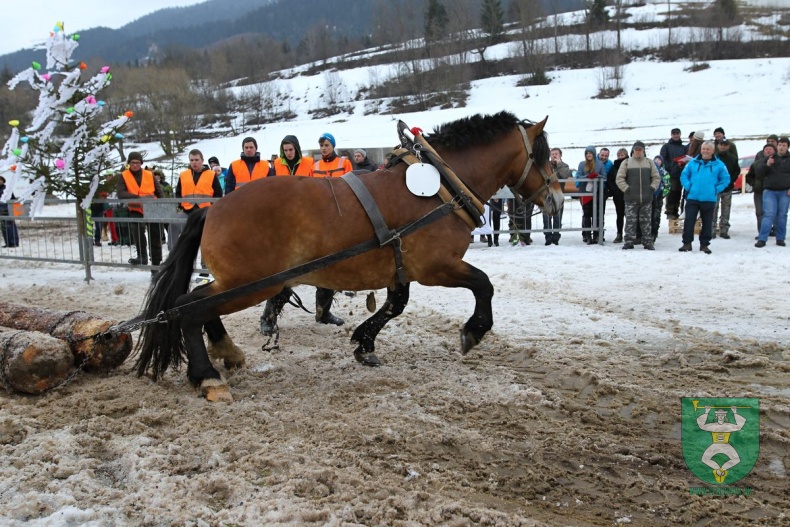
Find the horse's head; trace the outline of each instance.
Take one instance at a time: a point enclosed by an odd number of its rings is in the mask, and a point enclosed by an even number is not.
[[[564,198],[561,187],[549,161],[550,150],[546,136],[543,130],[548,117],[537,123],[523,121],[517,124],[522,137],[524,148],[524,156],[514,160],[513,169],[507,183],[517,200],[522,199],[528,202],[533,202],[539,206],[546,215],[554,215],[562,209],[564,202]]]

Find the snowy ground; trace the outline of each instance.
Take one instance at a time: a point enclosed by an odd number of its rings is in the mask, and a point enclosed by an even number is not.
[[[790,319],[785,308],[790,291],[790,258],[785,247],[755,248],[751,195],[735,196],[731,240],[713,240],[713,254],[678,253],[679,236],[661,232],[656,251],[622,251],[617,245],[584,246],[579,233],[564,234],[559,246],[502,247],[473,243],[465,259],[489,273],[495,287],[493,331],[466,357],[458,356],[458,331],[473,309],[469,292],[414,286],[406,312],[381,331],[377,351],[386,364],[377,370],[358,365],[351,356],[350,333],[367,315],[363,296],[337,295],[336,312],[348,321],[342,328],[317,325],[308,314],[286,307],[279,350],[264,353],[256,325],[260,309],[233,314],[224,319],[231,336],[247,354],[247,369],[225,373],[236,401],[231,405],[210,404],[196,395],[181,372],[170,372],[158,383],[134,376],[129,363],[108,374],[81,374],[71,384],[36,397],[0,392],[0,524],[12,526],[329,525],[706,525],[787,525],[789,508]],[[690,396],[760,397],[762,411],[760,457],[752,473],[737,485],[752,488],[754,495],[722,498],[690,496],[688,489],[701,484],[685,466],[681,450],[679,398]],[[62,310],[83,309],[121,320],[135,315],[145,293],[148,272],[99,269],[88,286],[79,267],[3,261],[2,286],[5,300]],[[311,288],[299,288],[303,298],[312,299]],[[569,222],[578,221],[578,210],[570,209]]]

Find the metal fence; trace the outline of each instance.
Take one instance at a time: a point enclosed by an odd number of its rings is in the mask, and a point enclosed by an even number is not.
[[[153,223],[162,225],[163,240],[162,244],[163,260],[167,257],[171,231],[177,231],[169,227],[186,223],[186,214],[178,213],[177,206],[184,201],[195,202],[216,201],[216,199],[207,200],[173,198],[144,202],[144,218],[127,217],[128,203],[139,203],[141,200],[93,200],[94,204],[103,206],[104,210],[101,215],[89,216],[81,229],[77,203],[73,200],[46,200],[45,205],[45,214],[55,209],[57,215],[37,216],[33,221],[26,206],[24,210],[0,216],[0,227],[3,231],[3,246],[0,250],[0,259],[76,264],[84,266],[86,282],[92,280],[91,268],[95,266],[156,270],[159,266],[147,265],[131,265],[129,260],[138,256],[131,233],[133,229],[144,228],[144,224]],[[497,234],[563,232],[599,232],[599,239],[603,241],[603,222],[598,211],[603,210],[603,203],[606,198],[602,179],[593,180],[592,191],[566,192],[566,197],[575,198],[586,196],[593,196],[593,223],[590,228],[565,226],[573,222],[565,221],[562,229],[541,229],[537,223],[540,213],[534,215],[532,229],[512,229],[492,231]],[[9,222],[14,222],[18,232],[19,242],[17,247],[6,247],[9,227]],[[512,193],[506,188],[495,193],[494,198],[513,199]],[[566,199],[564,212],[566,219],[571,210],[572,199]],[[505,209],[502,220],[505,225],[513,211]],[[196,267],[195,272],[208,272],[203,267]]]

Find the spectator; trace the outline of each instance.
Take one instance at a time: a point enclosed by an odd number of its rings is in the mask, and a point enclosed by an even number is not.
[[[772,225],[775,229],[776,244],[780,246],[786,246],[787,217],[790,206],[790,155],[787,150],[790,145],[788,137],[783,136],[778,141],[776,154],[761,160],[759,165],[755,170],[757,175],[763,175],[763,217],[756,247],[765,247]]]
[[[562,161],[562,152],[560,148],[552,148],[550,152],[550,162],[554,173],[558,179],[568,179],[573,177],[568,165]],[[561,229],[562,225],[562,208],[554,215],[550,216],[544,213],[543,216],[543,226],[544,230],[551,229]],[[545,240],[545,245],[557,245],[561,237],[561,232],[544,232]],[[498,229],[497,225],[494,229]]]
[[[625,208],[624,195],[621,189],[617,186],[616,181],[617,174],[622,163],[629,156],[628,152],[625,148],[621,148],[616,152],[617,157],[607,175],[607,185],[615,207],[616,213],[616,222],[617,234],[613,243],[623,243],[623,233],[625,214]]]
[[[625,204],[625,240],[623,250],[633,249],[638,225],[642,233],[642,242],[644,249],[654,250],[654,239],[652,235],[651,220],[651,214],[654,192],[659,188],[660,178],[655,162],[645,157],[645,145],[640,141],[636,141],[632,148],[632,157],[625,159],[619,167],[616,180],[618,187],[623,191]]]
[[[659,173],[659,187],[655,192],[653,198],[651,212],[651,227],[653,242],[656,240],[660,229],[662,208],[664,199],[669,191],[670,184],[670,180],[668,172],[664,168],[663,158],[659,155],[652,158],[655,164]]]
[[[596,157],[596,148],[593,146],[588,146],[585,150],[585,157],[584,161],[580,162],[575,176],[579,181],[576,182],[576,187],[581,190],[587,192],[593,192],[594,181],[588,181],[596,179],[604,172],[603,163]],[[599,230],[592,231],[594,203],[593,202],[593,196],[581,196],[580,200],[582,205],[583,214],[582,221],[582,226],[583,230],[582,234],[584,242],[588,244],[597,244],[598,240]]]
[[[362,170],[375,171],[376,169],[376,165],[368,159],[367,154],[365,150],[360,148],[354,151],[354,158],[356,169]]]
[[[268,177],[272,171],[268,161],[260,159],[257,142],[253,137],[245,137],[242,142],[243,151],[239,160],[232,162],[227,172],[225,180],[225,194],[229,194],[239,188],[251,181],[263,178]]]
[[[755,155],[755,159],[745,177],[747,183],[751,185],[753,190],[753,199],[757,224],[758,236],[754,238],[759,240],[759,233],[761,226],[763,215],[763,190],[764,170],[759,176],[755,171],[756,166],[764,165],[765,160],[776,153],[776,145],[771,143],[769,135],[769,142]],[[775,234],[772,228],[772,234]]]
[[[700,148],[700,154],[687,163],[681,174],[681,183],[687,194],[682,238],[683,244],[679,250],[681,252],[691,251],[697,217],[701,215],[702,225],[699,237],[700,243],[700,251],[711,254],[709,246],[711,241],[715,206],[718,194],[729,184],[730,178],[725,166],[721,161],[714,157],[715,147],[713,141],[704,141]]]
[[[162,187],[156,180],[152,172],[142,169],[142,155],[138,152],[130,152],[127,159],[128,167],[121,175],[117,182],[117,194],[119,199],[128,199],[141,198],[145,200],[164,198]],[[137,256],[128,260],[131,265],[148,265],[146,230],[150,239],[150,246],[151,264],[160,265],[162,258],[161,227],[159,223],[152,223],[138,222],[130,225],[132,239],[137,251]],[[129,218],[144,218],[143,202],[128,203],[128,212]]]
[[[19,245],[19,239],[18,228],[15,221],[12,219],[8,219],[0,221],[0,229],[2,230],[3,244],[3,248],[17,248]],[[11,204],[10,207],[8,202],[0,202],[0,216],[17,216],[13,214],[16,204]],[[5,192],[6,186],[6,179],[0,175],[0,197]],[[12,194],[11,199],[16,199]]]
[[[96,222],[94,218],[102,218],[108,205],[104,203],[98,203],[94,200],[92,200],[90,206],[91,218],[93,222],[93,246],[102,247],[102,232],[106,225],[107,224],[101,221]],[[103,200],[107,199],[108,193],[104,191],[100,191],[96,193],[96,199]]]
[[[490,198],[489,204],[491,224],[493,228],[493,242],[494,246],[499,247],[499,232],[501,228],[501,217],[505,202],[504,198]]]
[[[715,146],[718,147],[718,143],[723,140],[726,136],[723,127],[717,127],[713,133],[715,142]],[[730,146],[729,147],[729,151],[734,155],[737,160],[738,158],[738,154],[737,149],[733,141],[729,141]]]
[[[224,196],[225,193],[225,188],[227,172],[227,169],[222,167],[216,156],[211,156],[208,161],[209,166],[215,173],[220,184]]]
[[[740,168],[738,163],[738,159],[730,150],[730,143],[725,137],[717,142],[717,152],[716,157],[723,162],[729,174],[730,182],[728,186],[718,195],[716,208],[714,210],[714,231],[711,237],[716,238],[715,226],[717,217],[719,217],[718,228],[719,236],[724,239],[730,239],[729,230],[730,226],[729,222],[734,184],[740,173]]]
[[[329,133],[325,133],[320,136],[318,141],[321,155],[321,159],[314,163],[313,171],[314,177],[339,177],[353,170],[349,159],[338,156],[335,152],[336,142],[334,136]],[[344,321],[330,312],[331,306],[335,292],[333,289],[316,288],[316,311],[315,315],[316,321],[326,324],[343,325]]]
[[[336,143],[334,136],[329,133],[324,133],[319,138],[319,147],[322,158],[314,163],[313,172],[314,177],[339,177],[353,170],[350,160],[346,157],[337,155],[335,151]]]
[[[679,217],[679,210],[681,199],[681,189],[680,176],[683,169],[683,159],[686,155],[688,150],[687,146],[682,143],[681,136],[681,132],[679,128],[673,128],[671,131],[671,137],[669,141],[663,145],[660,151],[660,155],[664,162],[664,168],[669,173],[670,179],[670,188],[666,198],[666,215],[668,220],[677,220]]]
[[[197,149],[192,149],[188,155],[190,168],[180,174],[175,193],[175,198],[191,198],[200,199],[221,198],[223,194],[221,186],[215,171],[209,167],[203,164],[203,153]],[[201,202],[183,201],[178,206],[178,218],[185,220],[194,211],[211,206],[211,202],[207,201]],[[169,242],[168,247],[170,251],[174,250],[184,226],[181,222],[170,224]],[[197,280],[198,284],[208,282],[208,273],[201,272]],[[201,254],[201,268],[206,267]]]
[[[286,135],[281,142],[280,149],[280,156],[274,163],[275,176],[287,176],[291,175],[296,176],[313,177],[313,159],[309,157],[305,158],[302,154],[300,144],[296,136],[292,135]]]
[[[600,202],[601,204],[601,208],[599,212],[600,218],[601,232],[605,232],[605,212],[607,199],[610,195],[610,191],[608,187],[608,174],[613,166],[613,161],[610,160],[610,149],[603,147],[598,153],[598,158],[601,162],[603,166],[603,170],[600,174],[603,178],[602,190],[603,194],[603,198]]]

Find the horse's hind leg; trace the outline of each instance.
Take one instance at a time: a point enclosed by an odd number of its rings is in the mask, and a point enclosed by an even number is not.
[[[388,321],[402,313],[409,299],[409,284],[402,284],[398,283],[393,287],[388,289],[387,298],[382,308],[356,328],[351,339],[352,343],[358,343],[359,345],[354,352],[355,359],[362,364],[370,366],[377,366],[382,365],[375,353],[375,340],[378,334]]]
[[[214,402],[219,401],[232,402],[232,397],[226,383],[218,372],[212,365],[207,352],[202,333],[203,324],[198,321],[190,321],[181,323],[183,336],[188,358],[187,374],[188,378],[193,385],[201,390],[201,395],[205,396],[207,400]]]
[[[225,367],[230,370],[244,367],[246,363],[246,359],[242,350],[231,340],[224,327],[220,318],[218,317],[205,323],[204,327],[209,340],[208,352],[210,357],[223,359]]]

